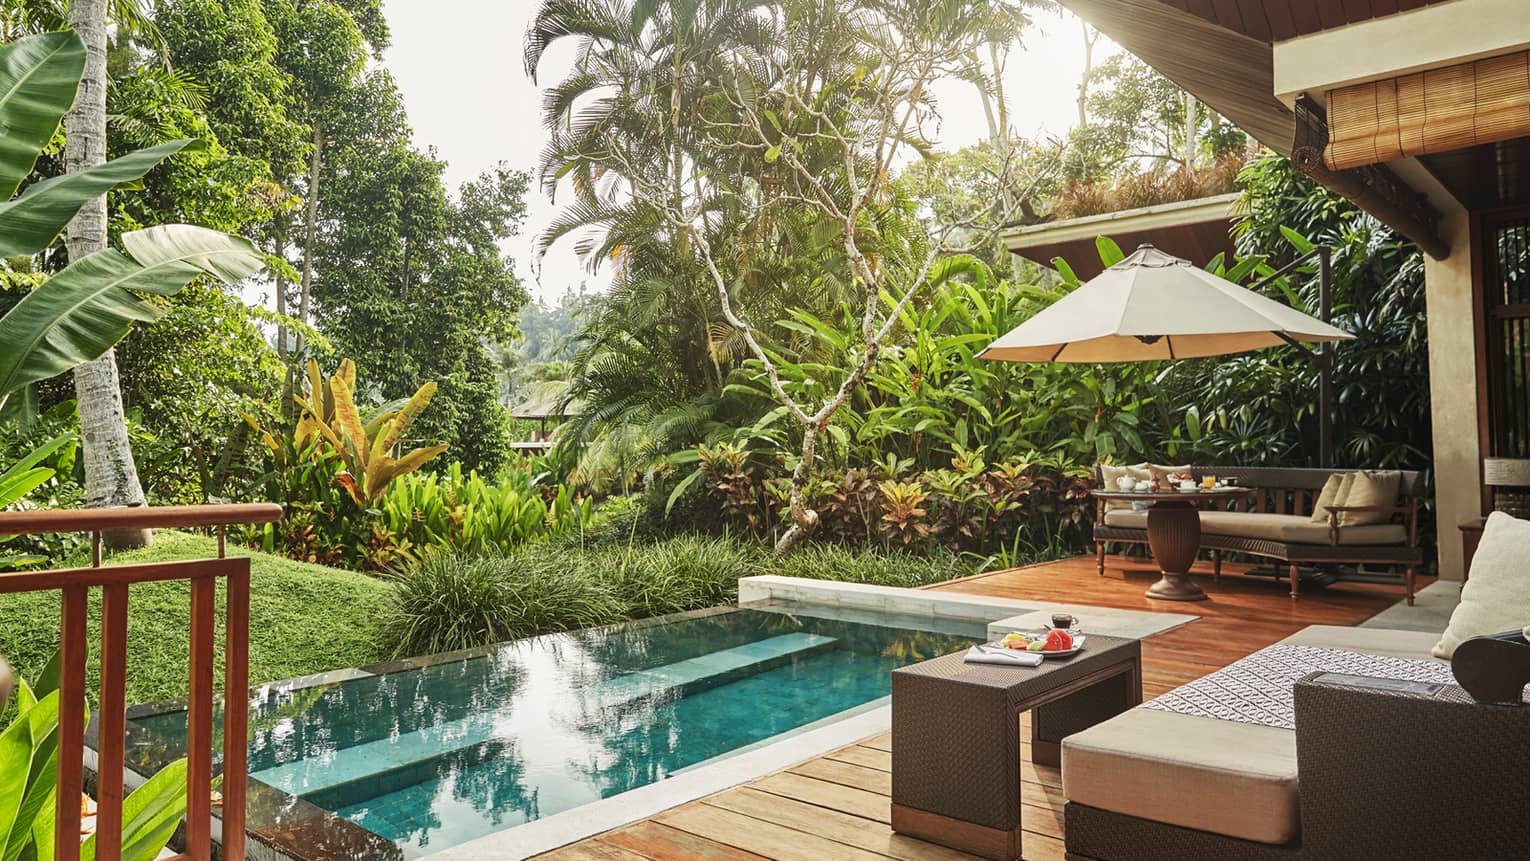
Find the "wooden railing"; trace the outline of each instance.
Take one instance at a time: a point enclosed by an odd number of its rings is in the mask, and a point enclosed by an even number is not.
[[[59,861],[78,861],[80,855],[86,703],[87,623],[89,589],[102,588],[102,602],[96,838],[98,860],[121,861],[127,632],[129,587],[136,583],[189,579],[191,585],[187,752],[187,809],[184,860],[211,861],[212,773],[216,580],[223,578],[226,590],[225,692],[222,798],[222,857],[228,861],[243,861],[246,785],[249,592],[250,559],[225,556],[227,525],[272,522],[281,516],[280,505],[254,504],[0,512],[0,535],[85,532],[92,535],[92,568],[0,573],[0,594],[52,590],[62,591],[55,858]],[[218,558],[100,567],[102,531],[213,527],[217,529]]]

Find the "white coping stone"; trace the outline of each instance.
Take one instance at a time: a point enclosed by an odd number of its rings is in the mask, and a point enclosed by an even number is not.
[[[566,811],[488,835],[424,857],[434,861],[467,861],[523,859],[657,814],[681,804],[709,795],[883,732],[890,727],[891,709],[885,698],[871,708],[841,719],[831,718],[823,725],[789,734],[787,738],[678,772],[666,779]]]
[[[928,590],[769,575],[739,579],[739,604],[775,600],[784,600],[808,603],[875,608],[906,615],[948,617],[988,623],[998,619],[1040,609],[1036,603],[1003,598]]]

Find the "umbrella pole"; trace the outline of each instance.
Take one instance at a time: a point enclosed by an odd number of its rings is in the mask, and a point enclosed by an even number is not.
[[[1319,468],[1331,468],[1333,463],[1333,343],[1325,342],[1315,349],[1277,331],[1277,336],[1299,351],[1319,368],[1319,401],[1318,412],[1319,436],[1317,460]],[[1248,288],[1257,292],[1274,281],[1296,271],[1316,256],[1318,263],[1319,291],[1319,320],[1331,324],[1332,286],[1331,247],[1320,245]]]
[[[1321,345],[1319,361],[1320,376],[1319,435],[1319,467],[1332,468],[1333,368],[1333,344],[1326,342]],[[1331,250],[1327,245],[1317,247],[1319,258],[1320,318],[1323,323],[1331,323]]]

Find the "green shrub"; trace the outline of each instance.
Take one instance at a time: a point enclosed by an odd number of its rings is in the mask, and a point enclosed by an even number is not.
[[[382,528],[397,544],[420,549],[443,548],[476,553],[503,550],[538,538],[580,531],[590,523],[594,509],[590,500],[575,497],[567,485],[543,486],[528,472],[506,469],[496,482],[485,481],[477,472],[464,473],[460,464],[453,463],[443,473],[407,475],[393,481],[381,500]]]
[[[393,575],[397,585],[383,626],[397,656],[439,653],[536,635],[715,606],[736,601],[738,578],[766,574],[913,587],[973,574],[981,563],[943,551],[924,557],[901,551],[863,551],[836,545],[809,545],[780,560],[771,560],[763,545],[721,537],[681,536],[660,541],[580,542],[572,539],[541,541],[487,554],[432,552],[406,571]]]
[[[608,549],[595,555],[621,555],[613,570],[617,572],[619,592],[632,617],[658,615],[726,603],[736,599],[738,578],[761,573],[760,551],[723,538],[695,536],[684,536],[653,544]]]
[[[917,587],[978,573],[984,567],[972,557],[937,551],[929,555],[917,555],[899,550],[878,552],[860,551],[834,544],[805,544],[783,558],[771,561],[763,572],[776,575],[900,587]]]
[[[418,564],[393,576],[397,584],[385,625],[397,656],[441,653],[545,633],[605,624],[625,618],[625,606],[617,594],[615,582],[598,574],[596,567],[564,555],[554,544],[537,544],[502,552],[477,553],[428,552]]]

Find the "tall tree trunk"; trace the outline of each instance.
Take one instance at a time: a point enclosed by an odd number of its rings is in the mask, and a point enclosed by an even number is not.
[[[1182,95],[1184,102],[1184,121],[1185,125],[1184,140],[1183,163],[1185,170],[1191,174],[1195,174],[1198,168],[1197,162],[1199,139],[1199,103],[1194,96],[1186,92]]]
[[[1093,66],[1093,53],[1095,45],[1099,37],[1099,32],[1090,26],[1087,22],[1081,21],[1084,50],[1083,68],[1077,90],[1077,103],[1078,123],[1080,127],[1087,125],[1088,121],[1088,102]]]
[[[324,135],[322,123],[315,119],[313,130],[313,144],[305,205],[305,214],[303,259],[297,319],[305,324],[308,324],[314,269],[314,247],[316,240]],[[298,342],[299,352],[306,346],[300,334]]]
[[[288,314],[287,306],[286,283],[281,270],[277,270],[274,281],[275,309],[278,317],[284,317]],[[276,348],[279,359],[286,362],[288,350],[287,339],[290,335],[285,325],[278,323]],[[285,227],[278,225],[274,232],[275,256],[285,261],[286,249],[286,232]]]
[[[86,475],[87,506],[93,507],[130,506],[146,503],[128,438],[114,350],[108,350],[100,359],[76,367],[74,375]],[[66,19],[85,43],[87,58],[76,101],[64,119],[66,137],[65,166],[70,173],[105,162],[106,140],[106,94],[107,0],[71,0]],[[107,231],[106,199],[104,195],[82,208],[66,229],[66,242],[70,260],[77,261],[106,247]],[[113,548],[146,546],[153,538],[148,530],[125,530],[104,534],[104,543]]]

